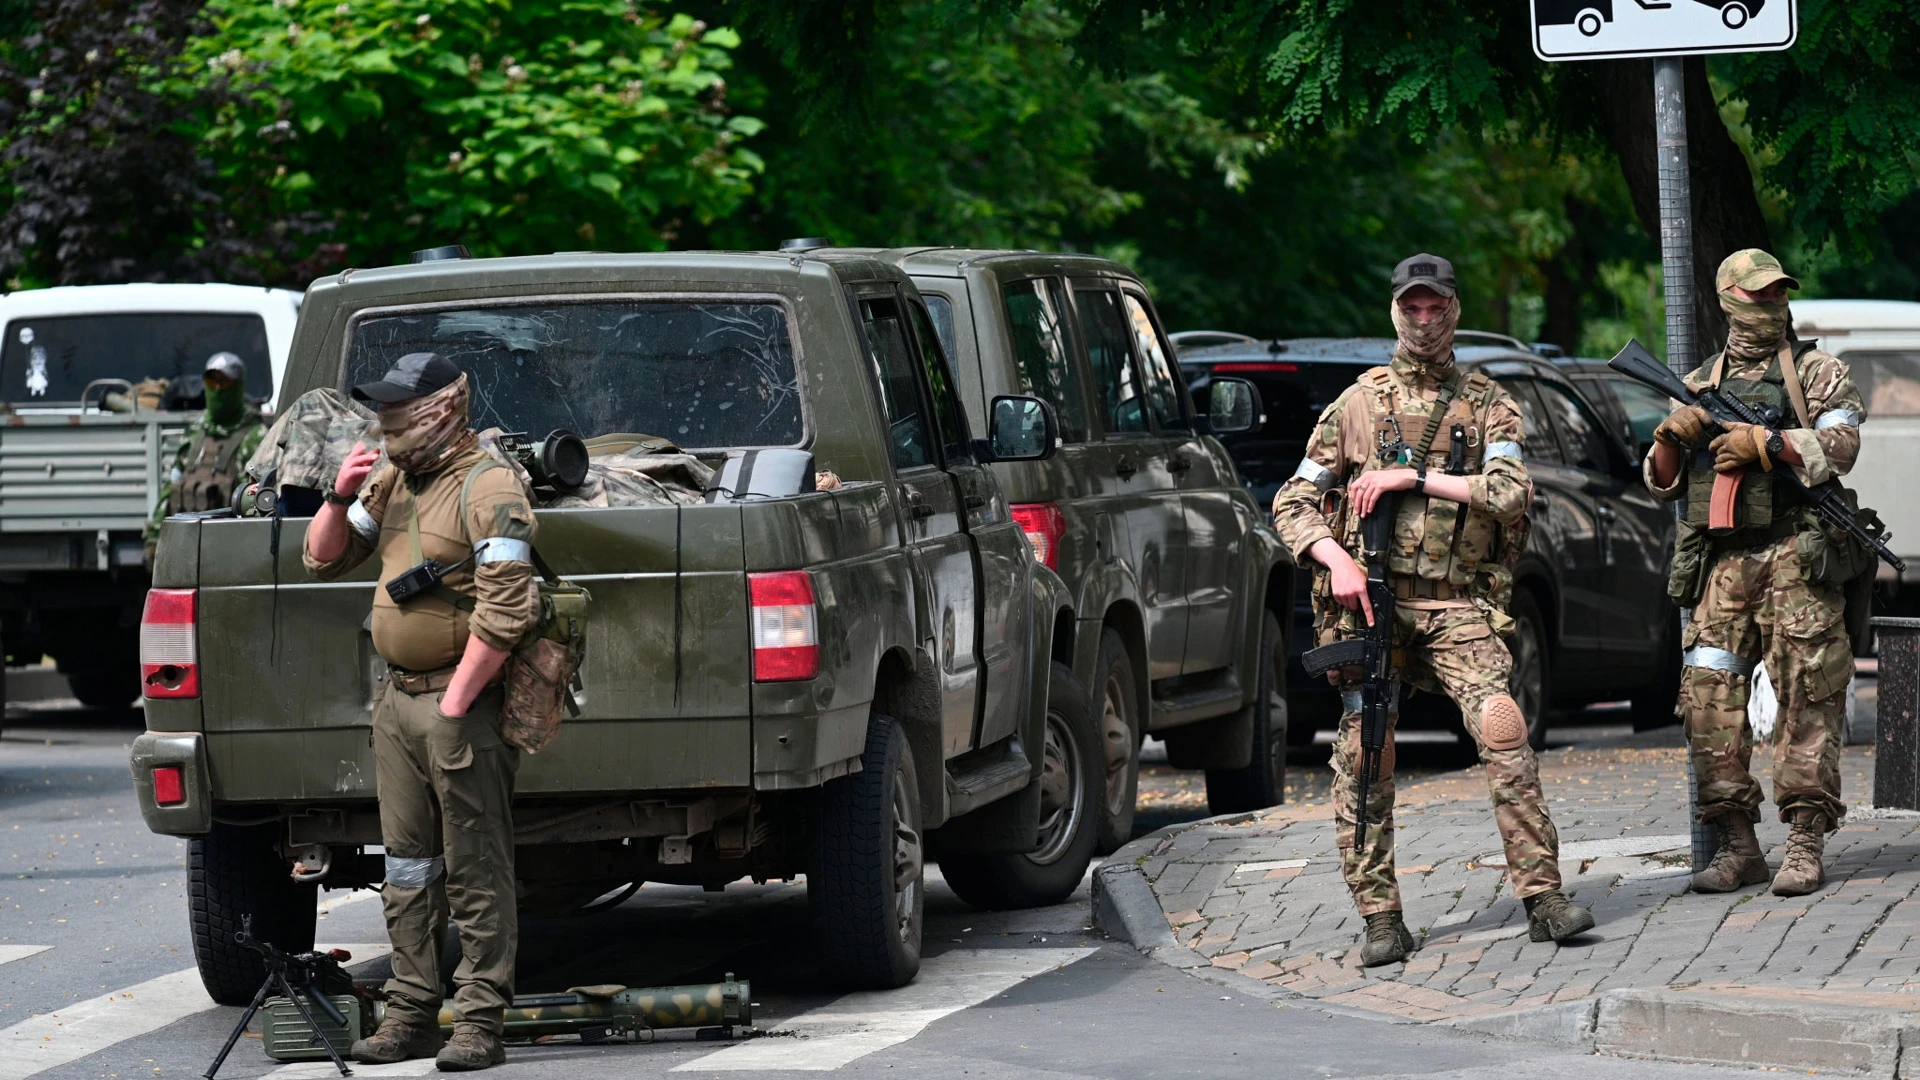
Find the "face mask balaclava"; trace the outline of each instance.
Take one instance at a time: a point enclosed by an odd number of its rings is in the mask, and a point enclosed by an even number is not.
[[[1770,303],[1744,300],[1736,296],[1729,289],[1719,292],[1720,303],[1729,320],[1729,335],[1726,351],[1730,356],[1743,359],[1759,359],[1771,356],[1778,350],[1788,324],[1789,306],[1786,300]]]
[[[1399,343],[1399,349],[1415,361],[1418,366],[1435,370],[1443,370],[1452,364],[1454,335],[1460,319],[1460,303],[1457,296],[1450,298],[1444,314],[1426,323],[1419,323],[1402,310],[1397,300],[1390,301],[1390,312]]]
[[[245,383],[237,381],[227,386],[218,388],[209,385],[205,386],[205,416],[213,426],[230,427],[242,420],[246,410]]]
[[[379,415],[387,455],[396,467],[409,474],[431,474],[464,449],[475,438],[469,427],[469,380],[464,372],[457,381],[437,391],[409,401],[381,408]]]

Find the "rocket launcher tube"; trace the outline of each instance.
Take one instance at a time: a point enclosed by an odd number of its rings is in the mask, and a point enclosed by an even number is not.
[[[642,988],[603,986],[577,988],[561,994],[518,995],[503,1014],[503,1038],[531,1038],[596,1030],[619,1032],[659,1029],[752,1026],[750,981],[735,980],[730,972],[722,983]],[[444,1003],[438,1018],[442,1031],[451,1034],[456,1015],[450,1001]]]

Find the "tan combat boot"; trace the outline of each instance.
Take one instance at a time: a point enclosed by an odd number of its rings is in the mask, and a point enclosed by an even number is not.
[[[441,1071],[476,1071],[506,1062],[506,1054],[500,1036],[477,1024],[456,1023],[454,1033],[437,1055],[436,1066]]]
[[[1404,961],[1415,949],[1415,939],[1406,926],[1401,911],[1388,911],[1366,916],[1367,930],[1366,939],[1361,951],[1361,966],[1372,967]]]
[[[388,1064],[436,1055],[445,1043],[439,1027],[417,1028],[391,1017],[384,1019],[375,1033],[368,1037],[354,1042],[349,1049],[349,1056],[358,1062],[370,1064]]]
[[[1753,823],[1743,814],[1720,815],[1713,819],[1718,835],[1718,846],[1708,866],[1692,876],[1692,891],[1706,893],[1725,893],[1750,885],[1765,882],[1771,874],[1760,848]]]
[[[1773,879],[1771,893],[1780,896],[1796,896],[1809,894],[1822,888],[1825,883],[1823,860],[1826,817],[1820,811],[1803,809],[1793,812],[1786,854],[1780,871]]]
[[[1572,904],[1559,889],[1554,889],[1525,898],[1523,902],[1527,911],[1530,941],[1538,943],[1550,941],[1559,942],[1576,936],[1594,928],[1596,924],[1594,917],[1587,909]]]

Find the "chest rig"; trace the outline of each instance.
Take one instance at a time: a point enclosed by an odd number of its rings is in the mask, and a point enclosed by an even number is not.
[[[1712,529],[1713,536],[1721,540],[1764,542],[1796,529],[1803,500],[1791,485],[1779,483],[1770,471],[1750,467],[1742,478],[1733,502],[1733,528]],[[1753,407],[1774,429],[1785,431],[1802,427],[1792,390],[1786,385],[1787,373],[1777,353],[1757,377],[1722,378],[1728,362],[1724,353],[1715,359],[1711,379],[1721,391]],[[1689,458],[1684,521],[1697,528],[1709,530],[1715,483],[1718,476],[1713,467],[1714,453],[1704,448]],[[1804,343],[1799,352],[1812,347],[1811,343]]]
[[[1479,373],[1464,374],[1456,370],[1433,402],[1396,380],[1390,368],[1380,366],[1362,375],[1358,382],[1367,399],[1372,420],[1368,454],[1353,474],[1425,464],[1428,472],[1467,476],[1479,473],[1485,461],[1487,413],[1494,387],[1490,379]],[[1493,557],[1499,526],[1490,516],[1461,503],[1410,492],[1403,494],[1388,552],[1388,572],[1463,588],[1474,585],[1476,573]]]
[[[245,464],[237,460],[247,436],[260,421],[259,415],[250,410],[225,436],[217,436],[203,427],[196,429],[198,438],[183,464],[180,476],[174,480],[168,502],[168,514],[212,510],[229,505],[240,466]]]

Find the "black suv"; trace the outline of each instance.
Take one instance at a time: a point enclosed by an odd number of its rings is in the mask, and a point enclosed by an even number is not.
[[[1515,573],[1514,695],[1527,713],[1534,746],[1544,746],[1548,708],[1631,698],[1636,729],[1671,724],[1679,677],[1678,618],[1664,588],[1674,526],[1670,509],[1651,498],[1641,483],[1634,427],[1643,425],[1647,404],[1609,396],[1598,407],[1577,382],[1603,378],[1585,365],[1557,365],[1521,348],[1462,344],[1458,361],[1497,379],[1519,402],[1527,430],[1527,463],[1536,489],[1529,546]],[[1257,386],[1266,410],[1266,423],[1252,432],[1223,438],[1256,501],[1266,506],[1298,465],[1317,417],[1363,370],[1390,362],[1392,339],[1292,339],[1189,348],[1179,357],[1190,389],[1203,402],[1216,375],[1248,379]],[[1337,699],[1322,680],[1309,680],[1299,666],[1298,653],[1312,642],[1310,602],[1303,588],[1294,609],[1290,687],[1291,739],[1302,745],[1338,718]],[[1444,699],[1422,696],[1406,705],[1404,720],[1415,723],[1458,717]]]

